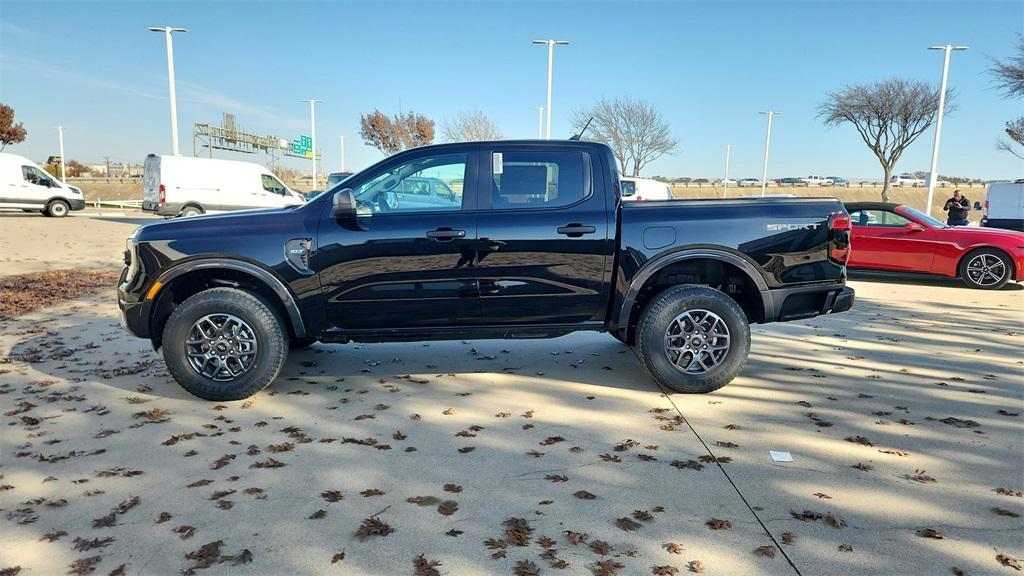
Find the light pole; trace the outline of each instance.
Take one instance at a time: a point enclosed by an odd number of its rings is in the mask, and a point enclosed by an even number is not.
[[[927,202],[925,212],[930,215],[935,185],[937,178],[937,168],[943,116],[950,56],[951,51],[961,51],[968,50],[967,46],[944,45],[928,47],[929,50],[944,50],[944,55],[935,132],[928,186]]]
[[[547,114],[546,131],[547,139],[551,139],[551,119],[552,97],[553,58],[554,48],[555,45],[568,45],[570,41],[562,40],[546,39],[548,40],[533,40],[533,44],[538,44],[547,45],[548,49],[547,87],[547,95],[546,106]]]
[[[344,140],[344,136],[340,136],[341,152],[341,161],[340,172],[345,172],[345,153]]]
[[[544,107],[540,106],[535,108],[538,113],[538,139],[543,139],[544,135],[543,130],[543,117]]]
[[[761,196],[764,197],[767,183],[767,170],[770,144],[771,130],[773,116],[782,113],[777,111],[766,111],[758,113],[768,117],[766,141],[761,188]]]
[[[58,126],[59,142],[60,161],[61,173],[61,180],[66,182],[65,169],[64,146],[63,131],[62,126]]]
[[[150,31],[165,33],[169,84],[170,113],[171,117],[172,152],[175,157],[179,155],[178,127],[177,120],[175,88],[173,51],[172,32],[187,32],[187,29],[170,27],[149,27]]]
[[[310,106],[311,122],[311,142],[312,152],[311,156],[312,162],[312,190],[317,190],[316,155],[316,133],[315,110],[315,104],[323,101],[313,99],[303,100],[303,102],[308,102]]]
[[[726,151],[725,174],[725,178],[723,182],[724,189],[723,192],[723,198],[727,197],[728,184],[729,180],[729,170],[731,151],[732,145],[730,144],[725,145]]]

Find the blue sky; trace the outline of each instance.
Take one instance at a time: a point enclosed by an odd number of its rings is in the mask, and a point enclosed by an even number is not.
[[[234,112],[241,127],[290,139],[309,130],[308,106],[299,100],[318,97],[318,145],[329,169],[339,168],[341,135],[345,135],[347,168],[361,168],[383,157],[358,141],[358,116],[377,108],[391,114],[401,108],[423,113],[438,121],[470,108],[484,111],[508,137],[535,138],[538,106],[545,104],[546,48],[530,44],[533,38],[570,39],[570,45],[556,48],[552,133],[568,137],[571,112],[600,98],[629,95],[650,101],[664,114],[680,144],[678,151],[649,165],[644,175],[720,177],[724,169],[724,144],[733,143],[732,177],[760,176],[766,124],[758,110],[782,110],[773,125],[769,177],[815,174],[880,178],[881,167],[851,127],[826,129],[814,115],[825,94],[848,83],[877,81],[893,75],[939,83],[942,53],[925,50],[933,44],[966,44],[971,50],[953,54],[949,85],[958,91],[958,111],[945,118],[939,172],[994,179],[1024,177],[1024,162],[994,148],[1005,121],[1021,114],[1021,101],[1004,100],[992,84],[989,56],[1007,57],[1024,25],[1024,2],[487,2],[349,3],[112,2],[62,3],[0,1],[0,101],[11,105],[30,133],[27,142],[7,149],[39,160],[57,152],[56,125],[64,125],[66,156],[90,163],[110,158],[140,163],[147,153],[170,153],[164,37],[146,30],[150,26],[177,25],[191,31],[174,37],[181,153],[192,154],[191,126],[198,121],[219,124],[222,112]],[[896,170],[928,170],[933,136],[930,130],[909,148]],[[308,161],[289,159],[283,165],[308,170]],[[217,151],[216,157],[242,157]]]

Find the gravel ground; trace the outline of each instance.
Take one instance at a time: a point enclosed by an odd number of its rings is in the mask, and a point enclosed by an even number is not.
[[[545,341],[481,341],[317,346],[292,355],[278,383],[249,401],[215,404],[191,398],[170,380],[157,353],[119,328],[112,295],[85,297],[0,323],[0,571],[20,566],[26,575],[77,573],[181,574],[446,574],[666,574],[823,574],[1011,574],[1024,553],[1024,458],[1022,452],[1024,292],[1015,286],[995,293],[966,290],[953,283],[854,281],[859,303],[845,315],[754,328],[751,360],[743,376],[712,396],[665,396],[644,376],[631,352],[607,335],[583,333]],[[80,267],[114,267],[133,223],[94,218],[44,219],[2,218],[3,274]],[[41,236],[62,249],[60,258],[43,261],[29,246]],[[789,451],[794,462],[773,463],[768,450]]]

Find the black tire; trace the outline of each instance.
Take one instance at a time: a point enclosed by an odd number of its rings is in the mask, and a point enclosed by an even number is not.
[[[66,202],[62,200],[52,200],[47,205],[45,209],[44,214],[51,217],[61,218],[67,215],[70,210],[70,205]]]
[[[300,350],[308,348],[319,341],[311,338],[294,338],[289,341],[289,350]]]
[[[287,331],[282,318],[265,302],[253,294],[233,288],[212,288],[194,295],[174,309],[164,328],[162,342],[164,358],[171,375],[188,392],[203,399],[217,401],[239,400],[254,395],[274,381],[287,359],[288,349]],[[255,356],[247,370],[230,380],[219,380],[206,374],[201,374],[189,361],[186,342],[196,323],[206,316],[231,315],[245,323],[256,343]]]
[[[971,252],[963,257],[959,265],[959,277],[968,287],[977,289],[994,290],[1003,288],[1015,274],[1013,262],[1006,254],[997,249],[983,248]],[[997,279],[993,281],[992,276],[1000,274]]]
[[[637,344],[635,349],[645,369],[658,383],[675,392],[688,393],[707,393],[725,386],[741,372],[746,363],[750,346],[750,330],[745,314],[737,303],[721,291],[702,286],[677,286],[666,290],[654,298],[642,312],[637,332]],[[699,372],[688,372],[676,366],[666,345],[670,329],[682,328],[683,324],[676,324],[676,319],[688,313],[693,314],[691,320],[705,318],[710,324],[712,315],[724,326],[724,331],[717,323],[710,326],[710,332],[702,332],[704,325],[693,324],[696,329],[691,337],[672,339],[680,347],[675,362],[685,361],[685,368],[690,368],[696,356],[701,365],[694,368]],[[703,343],[696,346],[697,355],[682,350],[683,345],[690,346],[698,340]],[[728,345],[724,350],[720,349],[724,336],[728,336]],[[700,346],[707,348],[709,343],[711,350],[702,350]],[[705,360],[713,365],[705,367]]]
[[[202,208],[192,205],[184,206],[179,214],[180,217],[191,217],[198,216],[204,214]]]

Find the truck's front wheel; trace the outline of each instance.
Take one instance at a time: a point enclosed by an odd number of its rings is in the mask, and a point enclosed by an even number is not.
[[[637,352],[644,366],[656,381],[673,391],[685,393],[707,393],[725,386],[739,374],[747,361],[750,345],[750,332],[746,316],[737,303],[721,291],[701,286],[678,286],[664,291],[653,299],[646,307],[641,316],[637,333]]]
[[[213,288],[201,292],[189,298],[174,309],[163,330],[163,353],[170,373],[181,386],[194,395],[208,400],[225,401],[244,399],[262,390],[274,380],[285,363],[288,351],[288,337],[281,318],[261,299],[247,292],[231,288]]]

